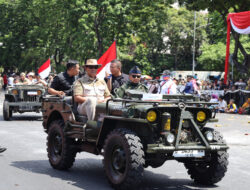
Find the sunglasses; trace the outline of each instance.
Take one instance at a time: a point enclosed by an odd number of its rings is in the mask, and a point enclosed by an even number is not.
[[[98,69],[98,66],[86,66],[87,68],[92,69]]]
[[[140,78],[142,76],[140,75],[132,75],[133,78]]]

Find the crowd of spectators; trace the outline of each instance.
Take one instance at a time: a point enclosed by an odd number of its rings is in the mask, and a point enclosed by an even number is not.
[[[186,79],[178,79],[178,80],[174,78],[172,79],[175,83],[177,88],[177,92],[181,93],[186,92],[188,86],[189,90],[193,85],[193,93],[191,94],[196,94],[200,96],[202,95],[202,93],[210,91],[211,92],[208,96],[209,102],[218,103],[218,105],[213,107],[219,112],[247,114],[250,114],[250,78],[246,79],[247,80],[240,79],[234,83],[231,79],[226,83],[228,84],[224,84],[223,80],[200,80],[196,78],[191,76]],[[158,92],[155,88],[161,88],[161,82],[154,80],[144,80],[145,84],[149,87],[149,92],[154,93]],[[240,97],[242,101],[238,101],[236,106],[235,100],[228,94],[238,92],[240,90],[245,93],[244,97]],[[214,94],[212,93],[217,91],[221,91],[223,95]],[[225,94],[228,95],[226,99],[224,96]]]
[[[232,98],[225,100],[224,96],[216,94],[209,94],[208,98],[210,99],[209,101],[213,103],[219,103],[215,107],[218,112],[239,113],[246,113],[250,114],[250,100],[249,96],[250,92],[250,78],[244,80],[240,79],[234,83],[232,80],[228,80],[227,84],[223,84],[223,80],[201,80],[197,79],[197,76],[188,76],[184,79],[180,79],[172,78],[169,74],[164,71],[161,77],[157,78],[154,80],[147,80],[144,78],[141,79],[144,84],[148,87],[150,93],[159,93],[164,94],[171,93],[169,94],[177,93],[181,93],[196,94],[201,97],[203,91],[223,91],[223,94],[230,92],[234,92],[238,90],[242,90],[248,92],[248,96],[244,98],[244,102],[237,106],[235,103],[235,99]],[[43,85],[41,86],[49,87],[53,79],[54,74],[49,75],[45,80],[41,79],[39,75],[32,72],[27,73],[29,74],[22,73],[18,74],[9,74],[11,75],[4,74],[0,74],[0,88],[6,89],[7,86],[9,86],[25,84],[29,85],[34,84]],[[167,77],[163,78],[165,74]]]

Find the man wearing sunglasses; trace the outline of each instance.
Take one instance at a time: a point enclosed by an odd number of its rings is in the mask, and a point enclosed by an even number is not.
[[[124,84],[120,87],[117,89],[115,89],[115,93],[114,97],[117,98],[126,98],[127,92],[129,90],[136,90],[141,92],[148,93],[148,90],[146,86],[140,83],[141,77],[141,70],[136,66],[134,66],[129,72],[129,82],[128,82]]]
[[[67,69],[66,71],[61,73],[54,77],[54,78],[49,88],[48,89],[48,93],[53,95],[57,95],[61,97],[65,96],[71,96],[72,94],[72,86],[75,81],[78,77],[79,71],[79,62],[74,60],[69,60],[66,65]]]
[[[86,74],[82,77],[76,81],[73,88],[74,100],[78,105],[77,110],[79,114],[83,115],[87,115],[88,119],[89,120],[93,120],[95,119],[96,111],[96,104],[99,103],[105,103],[110,97],[110,93],[107,86],[106,82],[102,79],[100,79],[96,78],[98,68],[102,66],[98,64],[96,59],[88,59],[84,67]]]

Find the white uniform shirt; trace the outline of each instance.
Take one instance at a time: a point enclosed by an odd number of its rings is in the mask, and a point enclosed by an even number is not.
[[[169,80],[165,82],[165,85],[164,83],[162,87],[161,85],[161,90],[160,94],[177,94],[177,84],[176,86],[175,82],[170,79]]]

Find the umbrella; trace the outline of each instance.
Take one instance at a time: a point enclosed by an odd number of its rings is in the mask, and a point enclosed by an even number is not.
[[[141,78],[145,78],[147,80],[153,80],[151,79],[153,78],[148,75],[142,75]]]

